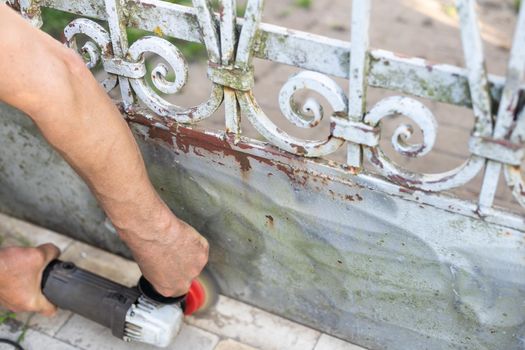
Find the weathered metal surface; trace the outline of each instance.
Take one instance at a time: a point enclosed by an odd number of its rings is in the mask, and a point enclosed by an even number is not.
[[[211,244],[210,267],[219,280],[224,293],[324,331],[374,349],[522,349],[525,323],[525,307],[523,303],[525,262],[523,219],[518,230],[485,222],[426,204],[418,204],[401,193],[393,195],[387,191],[389,183],[367,175],[352,176],[325,163],[284,154],[261,143],[233,143],[233,139],[180,127],[171,131],[137,125],[134,129],[157,190],[175,212],[193,225],[208,238]],[[0,155],[0,208],[9,213],[29,219],[114,251],[125,252],[120,241],[103,225],[103,216],[85,186],[65,163],[42,140],[36,128],[23,116],[3,107],[0,111],[0,138],[7,140]],[[150,124],[143,116],[133,116],[137,122]],[[446,206],[461,205],[450,200]],[[503,221],[511,223],[510,214]]]
[[[471,102],[468,84],[467,71],[460,67],[432,62],[419,58],[408,57],[384,50],[370,50],[370,69],[367,82],[370,86],[396,90],[437,101],[463,106],[471,106]],[[254,56],[260,58],[338,77],[349,78],[350,43],[348,42],[264,23],[259,25],[259,45],[255,49]],[[165,35],[193,42],[202,42],[194,8],[153,0],[130,0],[128,4],[128,26],[153,31],[160,29]],[[41,0],[38,4],[85,16],[106,20],[108,15],[105,13],[103,0]],[[492,98],[499,100],[504,82],[503,77],[489,75]],[[238,27],[242,26],[243,20],[237,19]],[[522,85],[521,90],[525,89]]]
[[[260,107],[251,89],[254,83],[251,59],[266,47],[279,44],[268,42],[269,30],[261,23],[263,0],[248,0],[245,16],[239,21],[233,14],[233,2],[226,1],[221,8],[228,16],[213,14],[210,3],[204,0],[195,0],[192,8],[155,1],[131,1],[124,4],[119,1],[106,1],[101,9],[97,1],[90,0],[92,15],[108,19],[109,33],[99,26],[83,20],[74,21],[65,28],[69,46],[75,47],[75,34],[82,33],[94,38],[83,49],[89,56],[88,66],[93,67],[101,56],[108,74],[118,80],[125,109],[133,111],[135,96],[151,110],[166,119],[160,122],[169,126],[174,121],[181,123],[196,123],[212,115],[222,103],[227,93],[225,129],[240,137],[240,116],[245,116],[265,139],[287,152],[309,157],[327,156],[347,144],[347,165],[354,171],[362,170],[362,150],[378,172],[401,187],[426,191],[442,191],[462,186],[474,178],[483,168],[488,159],[487,168],[479,202],[481,213],[491,207],[501,164],[517,167],[522,159],[521,142],[511,142],[507,125],[513,118],[522,84],[520,72],[522,50],[519,30],[525,20],[524,10],[519,16],[514,48],[511,57],[509,72],[513,79],[507,78],[499,108],[507,114],[498,113],[494,134],[492,128],[492,98],[499,100],[498,92],[491,97],[488,77],[484,67],[482,47],[473,0],[458,0],[457,5],[461,20],[462,36],[467,66],[466,72],[454,67],[431,65],[417,58],[398,58],[393,53],[378,51],[370,52],[368,48],[368,33],[371,1],[355,1],[353,7],[351,57],[342,63],[348,66],[350,82],[349,100],[344,92],[324,71],[337,75],[327,62],[334,57],[328,52],[315,52],[321,38],[298,32],[287,31],[281,53],[289,59],[276,60],[303,67],[302,62],[308,57],[322,56],[317,72],[305,71],[291,77],[281,90],[279,102],[282,114],[298,127],[316,127],[323,117],[323,108],[312,99],[300,110],[293,98],[298,90],[312,90],[325,97],[333,108],[331,136],[321,140],[304,140],[291,136],[272,122]],[[437,133],[435,118],[423,104],[409,97],[387,98],[371,108],[366,106],[367,84],[412,94],[450,103],[471,106],[476,119],[470,144],[472,155],[463,165],[439,174],[413,173],[395,164],[385,156],[379,143],[381,120],[395,114],[403,114],[417,124],[423,134],[422,145],[411,145],[409,140],[413,133],[413,125],[400,125],[391,140],[395,150],[405,157],[418,157],[430,151]],[[186,84],[187,65],[180,51],[165,39],[156,37],[143,37],[128,48],[123,27],[136,25],[149,30],[148,21],[162,20],[154,30],[189,40],[203,41],[209,56],[208,74],[213,86],[209,100],[197,106],[185,108],[170,103],[148,84],[143,74],[145,70],[144,54],[152,53],[165,59],[170,66],[160,63],[151,71],[154,88],[166,94],[175,94]],[[63,9],[65,5],[57,0],[37,4]],[[81,9],[76,0],[68,4],[66,10],[75,12]],[[166,79],[170,67],[176,76],[173,82]],[[509,185],[522,182],[512,176],[507,176]],[[176,20],[183,29],[169,30],[176,24],[165,20]],[[303,40],[302,48],[292,45],[292,40]],[[323,49],[327,50],[331,40],[324,40]],[[95,47],[103,44],[100,55],[96,54]],[[233,29],[237,26],[239,33],[238,41]],[[104,86],[113,86],[114,80]]]
[[[486,71],[474,0],[457,0],[466,69],[368,48],[371,0],[353,0],[352,43],[345,42],[262,23],[263,0],[248,0],[244,18],[235,18],[235,0],[220,0],[219,14],[213,13],[210,0],[193,0],[193,8],[154,0],[50,0],[10,2],[37,25],[41,5],[109,21],[109,31],[89,19],[77,19],[64,28],[68,46],[85,52],[90,69],[100,60],[109,77],[101,83],[108,91],[118,86],[122,95],[122,111],[142,127],[134,127],[156,186],[174,210],[209,237],[212,245],[212,265],[226,293],[336,335],[378,349],[428,348],[513,349],[525,348],[525,283],[524,218],[492,207],[501,168],[517,201],[525,207],[525,185],[521,173],[525,127],[525,110],[520,100],[524,94],[525,54],[525,6],[520,11],[506,78],[490,76]],[[411,121],[396,128],[390,141],[395,151],[403,157],[421,157],[432,150],[439,127],[436,118],[424,103],[413,96],[472,108],[475,120],[469,145],[470,157],[458,167],[441,173],[411,172],[387,157],[380,142],[383,120],[400,114]],[[254,57],[307,69],[290,77],[279,92],[279,107],[284,117],[299,128],[316,128],[325,117],[331,122],[330,134],[323,139],[309,140],[294,137],[277,126],[259,105],[254,94]],[[140,28],[186,40],[204,43],[208,54],[208,76],[212,90],[209,100],[191,108],[174,105],[158,92],[174,95],[186,85],[188,66],[180,50],[163,37],[145,36],[127,47],[125,27]],[[61,193],[67,204],[39,203],[53,185],[35,189],[34,195],[21,188],[20,181],[36,182],[28,175],[14,178],[13,162],[23,155],[14,150],[4,157],[8,171],[6,187],[18,190],[11,212],[21,216],[20,205],[35,200],[28,217],[64,231],[58,220],[42,213],[74,208],[73,194]],[[101,213],[92,207],[83,210],[92,220],[86,225],[73,218],[66,222],[78,230],[94,229],[88,238],[109,249],[126,252],[113,236],[101,227]],[[437,193],[465,185],[480,173],[485,170],[479,202],[472,203]],[[225,133],[220,135],[195,131],[184,124],[194,124],[210,116],[225,102]],[[390,96],[368,107],[365,93],[370,85],[412,96]],[[332,115],[324,117],[322,105],[312,98],[301,106],[293,99],[302,89],[320,94],[330,106]],[[269,144],[242,138],[241,118],[246,118]],[[331,154],[346,145],[346,164],[311,159]],[[152,87],[146,78],[146,54],[163,58],[151,71]],[[69,174],[63,190],[80,188],[77,178]],[[336,83],[332,76],[350,79],[348,93]],[[81,48],[76,48],[76,36],[84,33],[90,40]],[[7,129],[28,136],[14,119]],[[417,144],[410,140],[417,127],[422,138]],[[45,174],[56,171],[51,168],[43,168]],[[30,144],[41,142],[32,135]],[[366,172],[371,165],[376,175]],[[370,164],[361,161],[364,153]],[[170,70],[176,78],[167,79]]]

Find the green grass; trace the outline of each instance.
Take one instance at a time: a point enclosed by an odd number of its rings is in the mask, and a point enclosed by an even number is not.
[[[0,314],[0,325],[5,323],[6,322],[11,319],[15,319],[16,315],[15,313],[11,312],[5,312],[7,313]]]
[[[19,344],[24,341],[27,331],[29,327],[29,323],[34,316],[35,314],[33,313],[28,317],[26,321],[22,327],[22,330],[20,334],[17,338],[16,342]],[[10,320],[15,320],[16,318],[16,314],[12,312],[6,312],[2,314],[0,314],[0,325],[4,324]]]
[[[520,1],[522,0],[515,0],[515,8],[516,12],[518,12],[520,8],[522,2]]]
[[[29,327],[29,324],[32,318],[34,317],[35,313],[32,313],[27,319],[22,328],[22,330],[16,341],[16,342],[20,344],[24,341],[27,331]]]
[[[305,9],[310,9],[312,5],[312,1],[314,0],[295,0],[295,5],[298,7]]]

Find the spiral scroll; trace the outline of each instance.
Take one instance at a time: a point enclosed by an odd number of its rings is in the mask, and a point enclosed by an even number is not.
[[[101,26],[95,22],[81,18],[80,19],[76,19],[69,23],[64,30],[64,34],[66,39],[66,45],[71,48],[79,51],[76,42],[76,35],[83,34],[90,38],[93,41],[87,41],[81,49],[80,51],[87,56],[88,60],[86,63],[87,67],[91,69],[95,67],[100,61],[102,57],[109,59],[112,55],[111,42],[109,33]],[[110,91],[117,85],[117,76],[113,74],[108,74],[108,76],[100,83],[108,93]]]
[[[175,74],[175,81],[171,82],[166,79],[168,68],[165,64],[161,63],[156,66],[152,72],[152,80],[155,87],[162,92],[168,94],[173,94],[179,92],[186,83],[187,79],[188,66],[182,54],[174,45],[163,39],[151,36],[147,36],[138,40],[130,47],[128,52],[132,60],[139,61],[147,52],[156,54],[165,60],[173,70]],[[208,101],[195,107],[185,108],[174,105],[158,95],[151,87],[147,85],[145,79],[130,79],[131,85],[136,94],[148,107],[159,115],[175,119],[177,122],[186,123],[195,123],[210,116],[222,103],[223,93],[222,87],[214,84],[212,90],[211,95]]]
[[[313,112],[314,118],[306,121],[306,116],[302,115],[293,99],[294,92],[303,89],[312,90],[322,95],[329,103],[336,114],[347,114],[347,99],[343,91],[333,80],[322,74],[314,72],[305,71],[292,76],[282,88],[279,97],[280,107],[283,114],[290,122],[301,127],[313,127],[319,124],[323,117],[323,111],[320,105],[311,98],[303,108],[307,112],[309,108]],[[252,93],[237,92],[237,96],[242,110],[256,129],[260,133],[272,143],[289,152],[310,157],[318,157],[332,153],[344,144],[344,140],[332,137],[325,140],[312,141],[298,139],[288,134],[279,128],[269,119],[258,105]]]
[[[364,118],[365,123],[376,126],[385,118],[394,115],[403,115],[411,119],[420,129],[423,135],[423,140],[421,144],[410,144],[406,141],[413,135],[412,126],[404,124],[398,127],[395,131],[392,138],[392,144],[395,150],[401,154],[411,157],[420,157],[431,151],[435,142],[437,131],[437,123],[431,111],[420,102],[411,98],[395,96],[386,98],[377,103]],[[378,146],[364,149],[370,162],[380,173],[399,185],[427,191],[439,191],[461,186],[477,175],[484,165],[484,160],[479,157],[473,156],[460,166],[447,172],[435,174],[415,173],[405,170],[389,159]]]

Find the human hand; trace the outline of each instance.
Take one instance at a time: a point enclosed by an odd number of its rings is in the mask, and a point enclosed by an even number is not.
[[[60,250],[54,245],[49,243],[33,248],[9,247],[0,250],[0,305],[14,312],[35,312],[40,313],[46,316],[53,316],[56,312],[56,307],[48,301],[42,293],[41,286],[42,274],[46,266],[60,255]]]
[[[155,288],[157,292],[167,297],[178,296],[187,293],[191,283],[200,273],[207,263],[209,246],[207,241],[191,226],[173,216],[174,220],[166,229],[147,238],[134,236],[123,236],[124,240],[130,249],[144,276]]]

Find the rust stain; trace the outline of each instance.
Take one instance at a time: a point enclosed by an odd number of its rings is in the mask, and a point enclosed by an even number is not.
[[[267,226],[269,226],[271,228],[275,227],[274,226],[274,219],[272,215],[266,215],[265,217],[267,218],[266,222]]]
[[[141,3],[141,5],[142,7],[147,9],[152,8],[156,8],[157,6],[155,4],[149,3]]]
[[[275,166],[289,178],[291,182],[299,185],[304,186],[308,180],[309,176],[306,172],[298,169],[294,169],[294,168],[288,165],[281,164],[275,164]]]
[[[176,146],[182,151],[187,153],[192,146],[195,154],[202,156],[205,156],[201,153],[195,151],[199,148],[214,154],[219,154],[221,153],[225,156],[233,156],[240,166],[242,172],[246,172],[252,169],[251,168],[249,157],[257,157],[243,153],[242,153],[232,149],[231,144],[226,140],[222,140],[212,135],[196,131],[188,128],[178,126],[176,136],[175,134]]]
[[[408,188],[413,187],[413,185],[421,184],[422,182],[419,180],[414,180],[403,178],[402,176],[398,175],[390,175],[389,174],[388,179],[395,183],[405,187]]]
[[[481,139],[485,142],[490,143],[497,144],[511,150],[516,151],[520,150],[523,146],[524,145],[519,144],[515,144],[508,140],[502,139],[496,139],[489,137],[482,137]]]
[[[148,137],[152,138],[153,139],[159,139],[172,146],[174,145],[173,140],[173,136],[171,132],[170,131],[155,127],[151,127],[148,131]]]
[[[315,176],[311,176],[307,171],[295,168],[285,163],[275,161],[259,156],[253,154],[245,153],[241,150],[248,149],[253,150],[255,149],[291,159],[298,159],[304,162],[304,159],[291,155],[285,154],[270,146],[260,147],[241,142],[235,145],[235,139],[234,135],[226,135],[222,137],[176,124],[168,124],[157,116],[146,116],[135,111],[126,111],[129,120],[144,125],[148,127],[148,138],[159,140],[173,148],[176,153],[178,151],[186,153],[191,151],[198,156],[205,157],[207,152],[226,157],[233,157],[239,165],[244,179],[252,168],[251,161],[257,161],[260,163],[269,165],[284,173],[293,183],[303,186],[307,183],[310,178],[315,178]],[[326,185],[329,179],[325,177],[320,177],[317,179]],[[156,127],[155,124],[165,125],[167,129]],[[272,172],[267,175],[272,176]]]
[[[373,164],[381,168],[381,169],[383,168],[383,164],[382,163],[378,157],[378,152],[376,148],[371,148],[371,155],[372,153],[370,160]]]
[[[211,153],[234,157],[239,164],[241,171],[247,172],[251,169],[250,158],[269,165],[274,165],[274,162],[268,159],[238,151],[232,148],[233,137],[228,137],[221,139],[213,135],[198,131],[178,125],[169,125],[169,131],[152,125],[156,120],[149,119],[138,113],[128,111],[126,115],[133,121],[149,127],[148,136],[153,139],[158,139],[172,146],[174,146],[184,153],[188,153],[192,149],[197,156],[204,156],[204,154],[198,150],[205,150]],[[248,145],[243,145],[242,149],[254,148]]]
[[[416,191],[410,188],[400,187],[399,190],[399,192],[403,193],[412,194]]]

